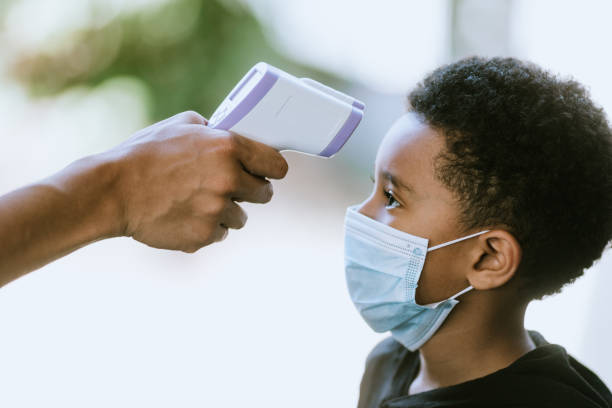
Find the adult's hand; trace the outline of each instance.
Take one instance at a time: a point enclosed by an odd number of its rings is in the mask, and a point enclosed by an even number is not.
[[[113,151],[119,156],[121,178],[118,183],[122,214],[121,234],[131,236],[139,241],[154,247],[193,252],[206,245],[224,239],[229,228],[239,229],[243,227],[248,217],[235,201],[247,201],[257,203],[267,203],[272,198],[272,185],[265,177],[280,179],[287,173],[287,163],[275,149],[234,134],[205,127],[205,118],[194,112],[185,112],[140,131]]]
[[[184,112],[139,131],[121,144],[106,152],[81,159],[46,179],[0,197],[0,286],[26,273],[92,242],[109,237],[128,236],[153,247],[193,252],[202,247],[225,238],[229,228],[241,228],[246,222],[246,215],[236,202],[245,201],[265,203],[272,198],[272,186],[266,178],[283,178],[287,171],[287,163],[275,149],[228,132],[207,128],[205,118],[194,112]]]

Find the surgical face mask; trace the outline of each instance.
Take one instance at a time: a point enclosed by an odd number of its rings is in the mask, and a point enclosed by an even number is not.
[[[428,248],[428,239],[412,235],[379,222],[358,212],[356,205],[347,209],[345,220],[345,272],[350,297],[367,324],[376,332],[390,331],[393,337],[411,351],[420,348],[438,329],[458,302],[457,297],[474,288],[470,286],[447,299],[432,304],[422,305],[417,304],[415,299],[417,284],[423,268],[426,253],[479,235],[489,231],[483,231]]]

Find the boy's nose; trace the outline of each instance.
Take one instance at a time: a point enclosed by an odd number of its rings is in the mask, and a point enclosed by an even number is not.
[[[376,220],[377,210],[376,211],[376,206],[374,198],[374,194],[373,194],[365,200],[360,204],[359,205],[356,210],[363,215]]]

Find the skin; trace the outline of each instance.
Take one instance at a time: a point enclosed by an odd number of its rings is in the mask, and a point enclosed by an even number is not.
[[[275,149],[228,132],[207,128],[205,118],[189,110],[141,130],[119,145],[104,153],[80,159],[54,175],[0,197],[0,286],[92,242],[111,237],[128,236],[155,248],[178,250],[191,253],[206,245],[223,240],[227,235],[229,228],[238,229],[243,227],[247,219],[246,214],[236,202],[245,201],[263,203],[270,201],[273,193],[271,184],[266,178],[284,178],[288,169],[286,161]]]
[[[528,301],[519,295],[515,274],[521,259],[521,247],[515,238],[501,225],[492,225],[476,230],[465,230],[459,221],[460,205],[453,193],[435,177],[435,159],[445,147],[444,137],[441,131],[431,128],[416,113],[407,113],[396,121],[384,138],[377,154],[375,184],[371,195],[359,206],[359,212],[382,223],[417,236],[428,238],[430,247],[483,230],[491,230],[481,235],[428,253],[416,292],[416,302],[421,305],[437,302],[448,298],[471,285],[474,289],[457,298],[459,302],[437,332],[419,350],[420,364],[419,371],[407,392],[413,394],[461,383],[490,374],[507,366],[535,347],[524,328],[524,316]]]

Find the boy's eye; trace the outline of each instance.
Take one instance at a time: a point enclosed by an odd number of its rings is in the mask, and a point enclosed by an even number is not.
[[[394,208],[399,206],[399,202],[394,198],[393,193],[393,192],[389,190],[389,191],[383,189],[383,195],[385,196],[386,200],[386,207],[390,208]],[[370,174],[370,178],[373,184],[376,182],[374,176]]]
[[[394,208],[398,206],[399,206],[399,202],[394,198],[393,193],[392,191],[383,190],[383,193],[387,200],[386,205],[387,207]]]

